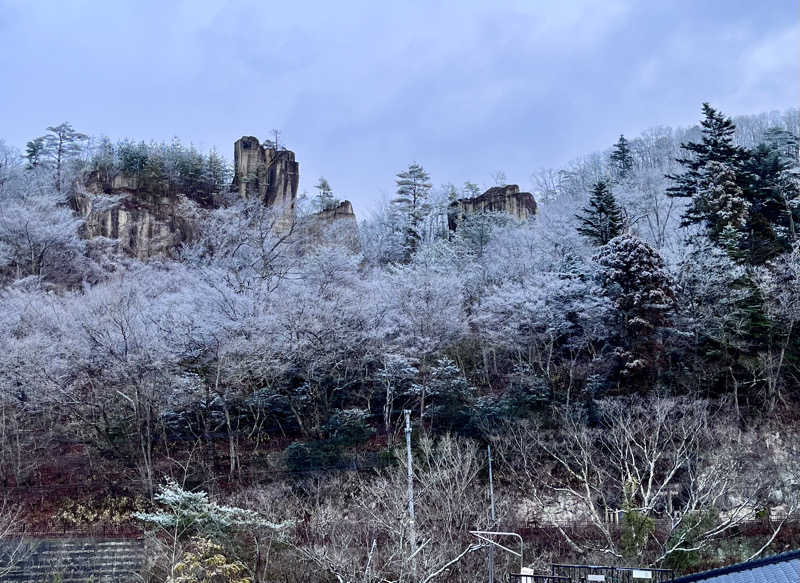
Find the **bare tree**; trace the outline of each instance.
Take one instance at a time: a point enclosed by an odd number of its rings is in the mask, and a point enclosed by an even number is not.
[[[19,508],[11,505],[4,499],[0,504],[0,579],[12,572],[29,555],[31,548],[20,535],[19,530],[21,523],[20,517],[21,513]]]
[[[609,555],[618,560],[629,555],[656,565],[676,554],[702,550],[721,536],[755,515],[755,511],[764,501],[773,476],[768,463],[756,468],[753,459],[743,454],[740,443],[742,437],[726,415],[712,414],[707,403],[685,399],[649,397],[597,402],[597,423],[591,426],[585,412],[575,408],[559,413],[557,430],[547,429],[534,424],[522,424],[512,428],[507,439],[498,443],[507,471],[523,492],[529,492],[543,514],[560,500],[573,505],[575,510],[570,520],[588,523],[593,534],[578,540],[561,526],[557,526],[561,534],[577,555]],[[609,510],[612,515],[623,516],[621,534],[615,520],[609,520]]]
[[[307,518],[303,529],[297,532],[293,548],[306,561],[343,583],[429,583],[435,580],[461,580],[454,571],[456,564],[471,575],[478,568],[485,568],[484,553],[472,554],[485,547],[469,535],[469,530],[490,527],[488,508],[479,474],[483,470],[484,460],[476,443],[444,436],[438,443],[424,437],[419,445],[414,470],[416,489],[415,512],[418,545],[415,552],[410,547],[407,514],[406,469],[399,454],[399,466],[373,476],[356,476],[340,478],[327,485],[315,484],[303,500],[295,503],[297,508],[306,508]],[[466,560],[471,556],[479,557],[480,567]],[[412,561],[416,563],[416,575],[411,567]],[[500,504],[500,516],[506,511]]]

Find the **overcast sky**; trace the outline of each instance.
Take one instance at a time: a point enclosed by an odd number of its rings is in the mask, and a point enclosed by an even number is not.
[[[311,191],[319,175],[327,177],[339,198],[351,198],[362,213],[392,195],[394,174],[416,160],[425,166],[435,183],[491,182],[494,171],[505,171],[508,181],[529,189],[531,172],[540,167],[561,166],[576,156],[608,147],[622,133],[632,136],[655,125],[688,125],[698,122],[701,102],[706,100],[731,115],[797,107],[800,96],[800,18],[797,0],[500,0],[437,2],[432,0],[302,1],[0,0],[0,138],[20,148],[48,126],[67,120],[86,134],[164,141],[174,136],[232,157],[232,143],[243,134],[265,138],[277,127],[300,163],[301,187]]]

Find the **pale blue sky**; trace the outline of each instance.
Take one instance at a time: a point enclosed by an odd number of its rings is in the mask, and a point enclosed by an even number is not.
[[[494,171],[503,170],[509,180],[529,189],[531,172],[540,167],[562,165],[576,156],[609,146],[621,132],[633,137],[648,126],[695,124],[703,100],[733,115],[796,107],[800,98],[800,18],[797,0],[628,0],[372,1],[306,2],[292,1],[0,0],[0,138],[19,148],[49,125],[67,120],[87,134],[165,141],[175,135],[204,149],[213,146],[230,158],[233,141],[245,133],[263,138],[278,127],[301,164],[301,187],[311,191],[318,176],[326,175],[338,196],[352,199],[363,212],[392,193],[394,174],[416,159],[431,173],[434,183],[491,182]]]

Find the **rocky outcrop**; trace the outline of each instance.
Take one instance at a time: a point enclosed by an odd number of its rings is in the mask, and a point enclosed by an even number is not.
[[[179,193],[177,189],[159,181],[145,183],[123,173],[111,176],[93,173],[75,185],[73,206],[83,219],[82,233],[85,238],[105,237],[116,241],[119,250],[142,261],[157,257],[175,257],[182,243],[191,241],[207,208],[213,208],[213,203],[207,204],[193,192]],[[280,214],[276,229],[287,230],[295,223],[299,170],[293,151],[263,147],[256,137],[244,136],[234,143],[234,176],[231,189],[245,199],[257,198]],[[356,220],[351,203],[346,201],[302,220],[297,232],[313,244],[332,242],[343,245],[355,252],[361,251]]]
[[[303,222],[302,232],[306,239],[306,246],[313,246],[321,244],[333,244],[345,247],[354,253],[361,253],[361,247],[357,223],[352,204],[348,201],[343,201],[336,205],[306,217]]]
[[[268,206],[282,209],[288,220],[294,217],[299,177],[299,166],[292,151],[264,147],[256,137],[244,136],[234,143],[234,176],[232,189],[246,199],[257,197]]]
[[[483,212],[505,212],[520,221],[525,221],[532,217],[536,214],[537,206],[532,194],[527,192],[520,192],[518,185],[506,185],[490,188],[480,196],[473,198],[463,198],[451,203],[448,215],[448,225],[451,230],[455,230],[461,219],[467,215]]]
[[[130,256],[145,260],[156,257],[174,257],[182,243],[191,239],[201,212],[198,204],[182,194],[163,194],[138,190],[135,179],[121,175],[114,177],[109,187],[91,179],[77,184],[73,203],[78,213],[85,221],[82,227],[82,235],[87,238],[104,237],[117,240],[119,250]]]

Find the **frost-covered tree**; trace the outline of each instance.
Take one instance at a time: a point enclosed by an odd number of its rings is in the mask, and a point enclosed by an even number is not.
[[[599,181],[594,186],[589,199],[588,206],[584,208],[582,214],[576,217],[580,222],[577,232],[587,238],[596,246],[602,246],[622,233],[625,224],[624,213],[617,203],[614,197],[609,184],[605,181]]]
[[[382,356],[382,364],[376,375],[379,387],[380,396],[376,395],[376,400],[383,400],[383,424],[387,437],[387,441],[390,446],[393,442],[394,434],[392,423],[395,415],[395,401],[399,398],[407,397],[411,390],[412,383],[417,377],[419,364],[418,359],[396,354],[388,353]]]
[[[634,378],[654,372],[658,365],[663,348],[663,342],[660,338],[660,331],[669,324],[671,314],[675,307],[675,295],[670,277],[659,253],[641,239],[627,233],[613,239],[599,250],[593,259],[599,266],[599,278],[605,293],[613,302],[621,317],[620,344],[616,351],[621,363],[622,376]]]
[[[318,192],[315,202],[315,207],[322,211],[335,207],[339,202],[334,195],[333,191],[327,179],[320,177],[315,187]]]
[[[235,534],[245,532],[251,537],[256,538],[259,531],[279,534],[290,526],[290,522],[274,523],[253,510],[220,504],[211,500],[207,492],[186,490],[171,479],[167,479],[154,496],[154,500],[161,508],[155,512],[136,512],[133,517],[144,523],[151,533],[154,546],[166,556],[167,582],[174,583],[221,580],[242,583],[251,581],[245,577],[246,567],[241,561],[229,561],[221,551],[236,551],[232,538]]]
[[[57,126],[51,126],[47,128],[48,133],[29,142],[26,147],[29,166],[33,169],[45,164],[51,167],[54,173],[54,185],[56,192],[62,192],[66,176],[67,164],[81,152],[88,138],[86,134],[76,131],[67,121]]]
[[[797,158],[791,158],[786,155],[787,146],[776,143],[763,143],[748,152],[748,156],[743,163],[743,170],[746,180],[745,189],[748,205],[747,221],[742,230],[742,254],[750,264],[762,264],[767,260],[783,252],[790,250],[793,243],[798,237],[798,222],[800,222],[800,169]]]
[[[697,222],[704,221],[709,238],[723,247],[734,255],[738,252],[743,235],[743,230],[749,218],[750,203],[746,200],[744,191],[737,183],[737,176],[734,168],[728,163],[711,161],[701,170],[701,176],[692,206],[687,215]]]
[[[415,162],[409,165],[408,169],[400,172],[396,176],[397,196],[391,203],[397,210],[403,223],[405,256],[406,261],[410,260],[423,237],[421,229],[423,222],[429,211],[428,199],[432,186],[429,175],[422,166]]]
[[[679,159],[678,163],[684,168],[684,172],[668,176],[675,182],[668,190],[670,196],[691,198],[695,196],[701,187],[703,169],[711,162],[727,164],[737,167],[744,155],[744,149],[736,145],[734,137],[736,127],[731,119],[726,117],[708,104],[704,103],[702,107],[704,118],[701,122],[701,140],[682,143],[681,148],[687,156]],[[695,222],[703,217],[687,216],[686,221]]]
[[[690,155],[677,160],[684,168],[683,173],[667,175],[674,182],[667,190],[668,195],[691,199],[683,215],[683,226],[699,224],[704,227],[713,241],[718,241],[724,230],[726,234],[729,242],[733,231],[740,229],[747,219],[748,203],[742,187],[743,178],[742,163],[746,155],[745,150],[736,144],[734,139],[735,127],[734,122],[704,102],[701,142],[684,142],[680,147]]]
[[[624,180],[629,177],[633,170],[634,166],[634,159],[627,139],[621,134],[618,140],[614,146],[609,158],[613,176],[618,180]]]
[[[78,236],[78,229],[83,222],[65,205],[65,197],[56,192],[32,193],[26,187],[23,192],[5,198],[0,208],[0,284],[32,276],[40,283],[78,285],[89,268],[88,261],[83,257],[84,243]]]
[[[292,266],[296,264],[304,238],[297,234],[296,223],[292,222],[287,229],[284,224],[284,215],[258,200],[237,200],[233,204],[215,209],[208,215],[194,241],[182,250],[184,261],[197,267],[221,270],[225,273],[226,283],[233,289],[240,291],[265,292],[276,289],[280,282],[286,278]]]
[[[456,236],[457,242],[463,245],[467,250],[478,258],[482,258],[495,230],[506,226],[512,223],[514,219],[506,213],[500,212],[482,212],[467,215],[462,218],[457,225]]]
[[[26,152],[25,156],[28,162],[28,169],[31,170],[35,169],[45,162],[44,158],[46,149],[46,145],[44,136],[40,136],[30,141],[26,144]]]

